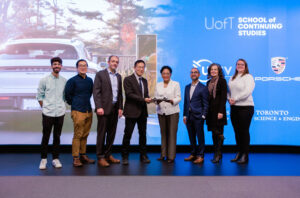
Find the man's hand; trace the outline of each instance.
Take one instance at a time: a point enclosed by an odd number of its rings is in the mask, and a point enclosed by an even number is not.
[[[145,102],[148,103],[149,103],[153,100],[150,98],[145,98]]]
[[[98,110],[97,108],[97,115],[101,116],[104,115],[104,109],[103,108],[99,108]]]
[[[187,120],[186,116],[185,118],[184,116],[183,119],[184,124],[186,124]]]
[[[121,109],[119,109],[118,112],[118,117],[121,118],[123,114],[123,110]]]
[[[38,101],[40,105],[40,107],[43,107],[43,101]]]
[[[222,113],[218,113],[218,119],[222,119],[223,118],[223,114]]]

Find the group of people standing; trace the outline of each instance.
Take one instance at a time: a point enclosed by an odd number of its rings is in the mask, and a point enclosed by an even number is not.
[[[173,163],[176,156],[176,143],[180,109],[178,104],[181,100],[180,86],[178,82],[171,80],[172,68],[168,66],[163,66],[160,71],[163,81],[156,84],[155,98],[149,98],[148,82],[143,76],[146,65],[143,60],[137,60],[134,64],[134,73],[122,80],[122,76],[116,72],[119,64],[119,57],[113,55],[108,58],[108,68],[97,72],[94,81],[87,76],[88,62],[83,59],[78,60],[76,64],[78,75],[67,80],[59,74],[62,68],[62,59],[58,57],[51,58],[52,73],[40,80],[38,89],[37,98],[42,108],[42,116],[43,134],[41,146],[41,156],[40,169],[47,169],[47,148],[51,132],[53,127],[53,156],[52,165],[56,168],[62,167],[59,157],[60,138],[66,109],[65,102],[71,105],[71,115],[74,127],[72,146],[73,166],[80,167],[84,164],[93,164],[97,162],[86,155],[86,145],[92,122],[93,114],[90,99],[92,95],[95,103],[95,112],[97,116],[97,141],[96,145],[97,161],[98,166],[107,167],[114,163],[121,163],[121,160],[114,158],[112,154],[112,146],[115,138],[118,120],[121,116],[125,116],[125,126],[122,144],[122,165],[128,165],[130,142],[135,125],[137,125],[139,134],[139,141],[140,159],[142,163],[150,163],[146,149],[146,133],[148,112],[147,104],[153,102],[157,104],[157,111],[161,132],[161,154],[158,160],[165,160],[169,163]],[[224,139],[224,127],[227,123],[226,110],[226,101],[228,100],[231,106],[231,120],[234,128],[238,152],[236,156],[232,161],[239,163],[247,163],[250,139],[249,129],[254,110],[252,94],[254,87],[253,77],[249,73],[248,66],[245,60],[239,59],[236,64],[236,72],[227,84],[220,65],[213,63],[208,68],[208,81],[206,86],[199,82],[200,73],[197,68],[191,69],[190,75],[192,82],[185,87],[184,100],[183,120],[187,128],[191,146],[191,155],[184,160],[198,164],[203,163],[205,146],[204,133],[204,121],[206,120],[208,131],[212,131],[212,135],[215,152],[212,162],[217,164],[222,158],[222,147]],[[125,92],[125,105],[123,101],[122,87]]]

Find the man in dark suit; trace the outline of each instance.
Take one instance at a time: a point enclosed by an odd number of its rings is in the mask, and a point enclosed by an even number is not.
[[[105,167],[111,166],[109,163],[120,163],[120,160],[114,158],[111,153],[113,144],[115,137],[117,127],[118,119],[122,116],[123,110],[122,83],[121,75],[116,72],[119,62],[119,57],[111,55],[108,60],[108,68],[97,73],[95,78],[93,91],[93,95],[95,103],[95,107],[98,120],[97,129],[97,145],[96,143],[98,161],[98,165]]]
[[[209,93],[207,87],[199,82],[200,73],[197,68],[193,68],[190,73],[190,76],[193,82],[185,87],[184,106],[184,116],[183,120],[187,127],[188,132],[192,151],[190,157],[183,159],[186,161],[193,161],[193,163],[198,164],[203,163],[204,159],[204,149],[205,145],[204,132],[204,121],[208,111],[208,101]],[[197,138],[198,140],[198,146],[197,143]]]
[[[139,136],[140,160],[144,163],[151,163],[146,154],[146,129],[148,113],[147,110],[147,103],[151,103],[151,98],[149,98],[148,89],[148,84],[146,79],[141,76],[144,74],[145,68],[145,62],[142,60],[137,60],[134,65],[135,72],[129,76],[124,79],[124,87],[126,98],[124,109],[125,123],[125,127],[123,140],[122,147],[122,165],[128,165],[128,158],[130,141],[136,122],[138,126]]]

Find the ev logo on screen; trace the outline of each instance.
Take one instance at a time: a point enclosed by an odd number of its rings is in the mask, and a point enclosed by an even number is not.
[[[207,76],[207,70],[210,64],[214,63],[213,62],[207,59],[201,59],[197,61],[193,60],[193,67],[199,69],[200,73],[200,82],[205,83],[208,81]],[[228,66],[222,66],[223,72],[225,76],[225,77],[229,77],[233,74],[230,75],[230,74],[232,70],[232,66],[226,67]]]

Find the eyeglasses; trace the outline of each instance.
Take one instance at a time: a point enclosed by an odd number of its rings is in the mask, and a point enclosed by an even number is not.
[[[190,74],[198,74],[200,72],[196,71],[192,72],[191,70]]]

